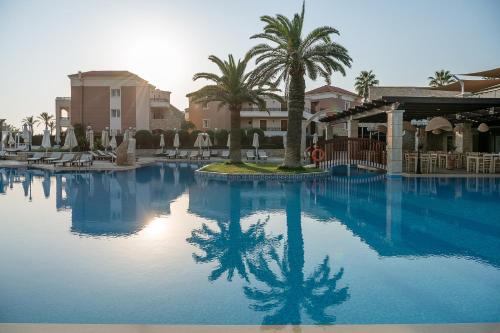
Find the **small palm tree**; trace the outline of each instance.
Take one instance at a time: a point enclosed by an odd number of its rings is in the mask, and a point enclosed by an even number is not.
[[[365,101],[368,99],[369,95],[369,87],[379,84],[379,80],[377,78],[376,80],[376,75],[371,70],[369,71],[362,71],[356,79],[355,84],[355,88],[358,94],[359,95],[363,97]]]
[[[40,122],[41,124],[45,125],[45,128],[49,128],[49,125],[50,121],[55,117],[52,115],[50,115],[46,112],[42,112],[37,118]]]
[[[53,132],[56,126],[55,122],[51,120],[48,124],[48,127],[50,131],[50,135],[53,135]]]
[[[29,117],[25,117],[22,121],[22,124],[28,126],[28,127],[32,134],[34,126],[38,124],[39,122],[40,121],[36,119],[32,116],[27,116]]]
[[[295,14],[292,20],[282,15],[270,16],[262,16],[260,20],[265,23],[264,31],[250,38],[261,38],[271,42],[271,45],[263,43],[256,46],[250,51],[252,56],[256,56],[257,67],[255,71],[261,73],[266,77],[276,80],[276,84],[284,81],[286,88],[286,94],[288,98],[288,120],[287,143],[283,168],[296,168],[301,166],[301,147],[302,127],[305,93],[305,75],[315,81],[319,75],[330,84],[330,77],[335,71],[345,75],[344,65],[350,67],[351,60],[346,49],[338,43],[333,42],[330,36],[334,34],[339,34],[338,30],[327,26],[319,27],[313,30],[308,35],[303,36],[304,11],[305,5],[303,4],[301,14]]]
[[[198,102],[206,103],[214,101],[219,102],[219,108],[227,106],[230,113],[231,140],[230,145],[230,159],[231,163],[241,163],[241,118],[240,113],[243,103],[249,103],[257,105],[261,110],[265,110],[266,104],[264,97],[268,97],[278,100],[282,98],[274,93],[278,90],[263,76],[250,71],[246,71],[248,63],[251,57],[248,53],[243,59],[236,62],[233,56],[229,55],[227,60],[223,60],[213,55],[209,56],[209,60],[217,65],[221,73],[220,75],[212,73],[198,73],[194,75],[193,80],[206,79],[215,83],[206,86],[188,95],[195,103]]]
[[[456,80],[450,72],[450,71],[442,69],[443,70],[436,71],[434,77],[430,76],[428,78],[429,82],[429,86],[434,87],[438,87],[446,85],[455,82]]]

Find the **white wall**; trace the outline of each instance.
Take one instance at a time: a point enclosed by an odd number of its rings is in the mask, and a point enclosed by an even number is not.
[[[122,130],[121,125],[121,93],[120,91],[120,96],[111,96],[111,89],[121,89],[120,85],[118,85],[115,81],[110,87],[109,93],[110,99],[110,110],[108,110],[110,121],[110,129],[112,130],[116,130],[120,131]],[[118,118],[113,118],[111,115],[111,110],[113,109],[119,109],[120,111],[120,117]]]

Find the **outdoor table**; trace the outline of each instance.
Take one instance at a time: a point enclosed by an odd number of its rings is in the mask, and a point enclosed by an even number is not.
[[[470,172],[470,165],[469,161],[473,161],[476,165],[476,173],[479,173],[479,167],[481,156],[467,156],[466,161],[466,168],[467,172]]]

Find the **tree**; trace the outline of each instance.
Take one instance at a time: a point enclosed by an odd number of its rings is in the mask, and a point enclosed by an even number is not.
[[[183,120],[181,123],[181,130],[185,130],[187,131],[194,130],[196,128],[195,124],[190,121]]]
[[[50,135],[52,135],[54,130],[56,126],[55,122],[51,120],[48,124],[48,128],[50,129]]]
[[[256,46],[250,51],[251,55],[256,57],[257,67],[254,71],[267,78],[275,80],[275,85],[284,81],[288,105],[288,120],[287,143],[283,168],[294,168],[301,167],[301,144],[305,89],[305,74],[314,81],[319,76],[323,77],[329,85],[331,76],[335,71],[345,75],[344,65],[350,67],[351,59],[346,49],[338,43],[333,42],[330,36],[334,34],[339,34],[338,30],[327,26],[318,27],[304,37],[303,30],[305,3],[303,3],[301,14],[295,14],[292,20],[282,15],[270,16],[262,16],[261,19],[265,24],[263,32],[255,35],[250,38],[261,38],[269,41],[272,45],[263,43]]]
[[[429,82],[429,86],[434,87],[438,87],[446,85],[455,82],[456,80],[450,72],[450,71],[442,69],[443,70],[436,71],[434,77],[430,76],[428,78]]]
[[[379,80],[377,78],[376,80],[376,75],[371,70],[369,71],[361,71],[361,72],[357,78],[356,76],[355,83],[355,88],[358,94],[359,95],[363,97],[365,101],[368,99],[369,95],[369,87],[379,84]]]
[[[241,163],[241,138],[240,134],[241,122],[240,112],[243,104],[246,103],[256,104],[262,111],[267,106],[264,97],[269,97],[273,99],[281,100],[281,97],[274,93],[278,90],[268,81],[267,76],[254,72],[246,71],[251,56],[248,53],[243,59],[236,62],[233,56],[229,55],[227,60],[224,61],[213,55],[209,56],[209,60],[217,65],[221,73],[220,75],[212,73],[198,73],[194,75],[193,80],[206,79],[213,82],[213,84],[208,85],[188,95],[196,103],[200,103],[219,102],[219,108],[227,106],[230,113],[231,132],[230,153],[230,159],[231,163]]]
[[[43,112],[37,117],[40,123],[46,126],[45,127],[45,128],[49,128],[50,127],[49,124],[54,117],[53,115],[49,115],[47,112]]]
[[[33,132],[33,127],[40,122],[36,118],[35,120],[33,116],[27,116],[29,117],[25,117],[22,121],[22,124],[28,126],[28,127],[32,134]]]

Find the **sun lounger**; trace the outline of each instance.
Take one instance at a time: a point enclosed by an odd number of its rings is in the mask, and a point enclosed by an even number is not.
[[[220,154],[218,154],[218,150],[211,150],[210,152],[210,156],[212,157],[216,157]]]
[[[165,151],[164,153],[163,149],[157,149],[154,154],[154,156],[165,156]]]
[[[64,153],[61,159],[54,162],[55,165],[60,165],[64,166],[68,164],[73,164],[71,163],[75,160],[76,154],[72,153],[66,153],[65,155]]]
[[[176,151],[174,150],[169,150],[168,152],[167,150],[166,157],[170,159],[171,158],[175,158],[176,156]]]
[[[27,159],[28,164],[32,163],[36,163],[42,161],[43,158],[45,153],[41,152],[36,152],[33,157]]]
[[[223,151],[222,152],[221,157],[225,159],[228,159],[229,157],[229,151],[227,150]]]
[[[186,159],[188,156],[188,152],[186,151],[180,151],[179,156],[178,154],[178,158],[182,159]]]
[[[258,154],[259,159],[263,160],[267,160],[268,158],[267,153],[264,151],[259,151]]]
[[[92,155],[88,154],[82,154],[79,159],[74,160],[72,163],[73,164],[78,166],[82,166],[86,164],[89,166],[91,166],[93,162],[93,160]]]
[[[210,159],[211,156],[210,151],[203,151],[201,157],[201,159]]]
[[[115,162],[117,158],[116,154],[113,152],[108,152],[106,153],[107,155],[111,160],[111,162]]]
[[[199,152],[196,150],[192,151],[191,152],[189,157],[190,161],[192,159],[198,159],[199,155]]]
[[[96,153],[101,157],[99,158],[104,160],[108,159],[107,160],[111,159],[111,156],[107,153],[100,150],[97,150]]]
[[[0,159],[6,159],[7,153],[6,151],[0,151]]]
[[[256,158],[255,154],[253,150],[250,150],[246,151],[246,156],[247,160],[255,160]]]
[[[44,159],[44,162],[49,163],[53,162],[51,161],[56,161],[61,159],[62,155],[62,153],[60,152],[53,152],[50,157]]]

